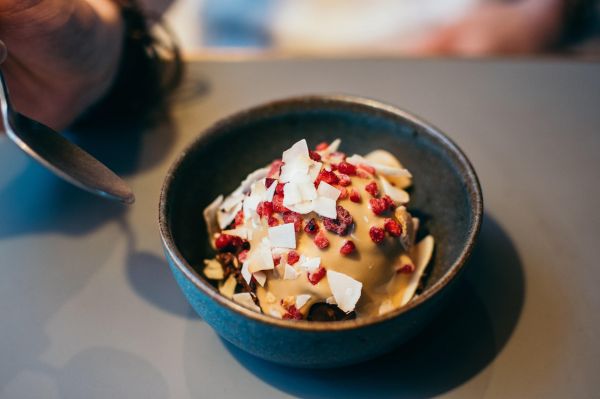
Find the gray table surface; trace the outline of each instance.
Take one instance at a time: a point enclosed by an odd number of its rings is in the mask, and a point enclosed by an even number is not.
[[[600,65],[559,61],[387,60],[297,60],[189,63],[189,74],[169,113],[155,129],[141,133],[132,128],[83,140],[88,149],[124,175],[137,194],[137,203],[129,209],[100,200],[66,185],[32,162],[4,139],[0,144],[0,398],[122,398],[416,397],[442,396],[456,398],[597,398],[599,394],[600,334],[600,211]],[[484,191],[486,215],[479,243],[460,293],[438,319],[408,346],[367,364],[331,371],[296,370],[274,366],[245,354],[220,340],[208,325],[193,314],[168,271],[161,252],[156,220],[159,190],[167,168],[183,147],[202,129],[223,115],[271,99],[300,93],[353,93],[386,101],[421,115],[447,132],[467,153],[479,174]]]

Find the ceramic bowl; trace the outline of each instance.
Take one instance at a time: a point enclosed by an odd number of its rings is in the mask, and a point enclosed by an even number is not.
[[[332,367],[358,362],[386,352],[417,334],[439,311],[458,279],[475,242],[481,224],[483,207],[481,191],[475,171],[461,150],[445,135],[429,124],[407,112],[373,100],[343,96],[307,96],[276,101],[255,107],[220,120],[198,136],[173,165],[165,179],[160,200],[159,225],[165,254],[175,278],[192,307],[224,339],[255,356],[282,364],[303,367]],[[220,295],[214,285],[201,275],[202,260],[215,256],[209,244],[202,211],[217,195],[230,193],[248,173],[267,164],[300,139],[306,138],[310,145],[342,138],[342,150],[347,153],[365,154],[376,149],[385,149],[395,154],[414,176],[409,210],[421,218],[424,229],[435,236],[436,245],[421,294],[404,307],[384,315],[337,322],[319,322],[282,320],[249,310]]]

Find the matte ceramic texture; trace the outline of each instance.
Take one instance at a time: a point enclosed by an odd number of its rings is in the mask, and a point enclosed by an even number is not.
[[[201,317],[223,338],[255,356],[282,364],[301,367],[334,367],[358,362],[386,352],[417,334],[437,313],[444,304],[446,296],[456,284],[464,264],[471,251],[480,227],[483,207],[480,187],[474,170],[459,148],[437,129],[404,111],[372,100],[343,96],[309,96],[277,101],[244,111],[222,120],[205,131],[184,152],[171,168],[164,183],[160,201],[159,223],[165,253],[175,278],[189,302]],[[382,316],[337,322],[317,322],[281,320],[248,310],[220,295],[214,286],[200,274],[204,259],[213,257],[201,211],[218,195],[231,193],[247,174],[281,156],[282,152],[298,140],[306,138],[310,146],[339,137],[342,141],[341,150],[347,153],[365,154],[376,149],[386,149],[398,157],[414,176],[409,209],[423,221],[423,230],[434,235],[436,242],[435,252],[427,272],[424,290],[421,295],[403,308]]]

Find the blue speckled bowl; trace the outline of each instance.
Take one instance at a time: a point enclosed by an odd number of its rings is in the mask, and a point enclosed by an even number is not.
[[[464,264],[472,249],[480,227],[483,207],[480,187],[474,170],[460,149],[437,129],[404,111],[372,100],[342,96],[309,96],[276,101],[244,111],[220,121],[201,134],[183,153],[170,170],[165,180],[160,201],[159,223],[165,253],[175,278],[189,302],[202,318],[223,338],[251,354],[277,363],[302,367],[332,367],[358,362],[386,352],[415,335],[435,316],[460,275]],[[395,154],[414,176],[414,186],[411,192],[410,210],[421,218],[426,230],[436,237],[436,246],[432,263],[429,267],[422,294],[403,308],[382,316],[335,322],[317,322],[281,320],[251,311],[220,295],[216,288],[200,274],[202,260],[215,256],[209,245],[202,211],[218,194],[231,192],[248,173],[280,156],[282,151],[301,138],[306,138],[311,145],[342,137],[342,151],[363,154],[381,147]]]

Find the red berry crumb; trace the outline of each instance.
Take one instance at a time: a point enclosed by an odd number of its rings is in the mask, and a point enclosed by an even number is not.
[[[224,252],[234,252],[243,245],[243,241],[240,237],[224,234],[220,234],[215,241],[215,246],[219,251]]]
[[[265,178],[265,187],[268,188],[275,182],[275,179],[271,178]]]
[[[339,181],[338,185],[345,187],[349,186],[352,182],[351,183],[351,178],[346,174],[340,173],[339,175],[338,173]]]
[[[324,232],[322,231],[321,231],[315,236],[314,241],[316,246],[320,249],[324,249],[328,247],[329,245],[329,241]]]
[[[363,170],[372,175],[374,175],[376,171],[375,168],[369,165],[363,164],[359,164],[358,167]]]
[[[304,228],[304,230],[307,234],[312,235],[316,234],[319,230],[319,227],[317,223],[316,222],[315,218],[312,218],[306,225]]]
[[[350,198],[351,201],[355,203],[360,203],[361,201],[361,197],[359,192],[353,189],[351,189],[349,198]]]
[[[286,211],[287,211],[287,209],[283,204],[284,195],[281,193],[275,193],[272,200],[273,205],[273,209],[275,212],[282,213]]]
[[[349,255],[354,252],[356,248],[354,243],[350,240],[347,240],[340,249],[340,253],[343,255]]]
[[[338,187],[339,191],[340,189],[340,194],[338,198],[338,200],[343,200],[347,198],[349,194],[347,189],[344,187]]]
[[[384,224],[384,228],[391,236],[395,237],[399,237],[402,233],[402,228],[401,226],[396,220],[388,218],[389,219],[385,219]]]
[[[329,143],[325,142],[322,142],[318,144],[315,149],[317,150],[315,151],[321,151],[325,150],[329,147]]]
[[[284,183],[277,183],[277,185],[275,189],[275,193],[279,194],[283,194],[284,190]]]
[[[287,311],[282,317],[283,319],[290,320],[302,320],[303,316],[301,312],[294,306],[296,305],[291,305],[285,310]]]
[[[311,273],[307,273],[307,277],[310,283],[314,285],[318,284],[321,279],[326,276],[326,269],[321,266],[319,266],[319,267],[316,271]]]
[[[407,274],[413,273],[415,270],[415,266],[412,264],[405,264],[398,268],[397,267],[396,273]]]
[[[365,186],[365,191],[366,191],[374,197],[380,196],[379,195],[379,189],[377,183],[374,181],[371,182]]]
[[[309,157],[314,161],[319,162],[321,160],[321,156],[316,152],[311,150],[309,152]]]
[[[385,233],[384,229],[380,228],[381,227],[372,226],[369,231],[369,235],[373,242],[377,244],[379,244],[383,241],[385,237]]]
[[[268,218],[272,215],[274,210],[273,207],[273,202],[263,201],[258,204],[256,211],[259,216]]]
[[[298,262],[300,258],[299,254],[295,251],[290,251],[287,255],[287,262],[289,265],[293,265]]]
[[[280,224],[280,220],[275,217],[274,215],[270,215],[268,218],[268,223],[269,227],[272,227],[277,226]]]
[[[277,256],[279,257],[273,257],[273,262],[275,266],[278,266],[281,262],[281,256]]]
[[[294,228],[296,232],[300,232],[302,229],[303,220],[301,214],[291,211],[287,211],[283,213],[283,219],[285,223],[294,223]]]
[[[283,164],[282,160],[278,159],[271,163],[270,168],[267,174],[268,179],[269,178],[276,179],[279,177],[280,173],[280,169]]]
[[[316,180],[315,181],[315,186],[317,186],[317,188],[320,181],[324,181],[329,184],[332,185],[338,184],[339,180],[339,178],[334,172],[324,169],[322,169],[319,174]]]
[[[338,164],[338,168],[339,172],[349,175],[355,175],[356,173],[356,167],[353,165],[345,161],[343,161]]]
[[[336,205],[336,219],[326,218],[328,217],[322,217],[323,223],[325,229],[341,236],[347,235],[350,231],[354,222],[352,217],[348,210],[340,205]]]
[[[237,227],[244,224],[244,214],[243,210],[240,210],[236,215],[234,221],[234,225]]]
[[[369,200],[369,204],[374,214],[380,215],[390,210],[394,209],[395,204],[388,195],[387,195],[382,198],[372,198]]]

